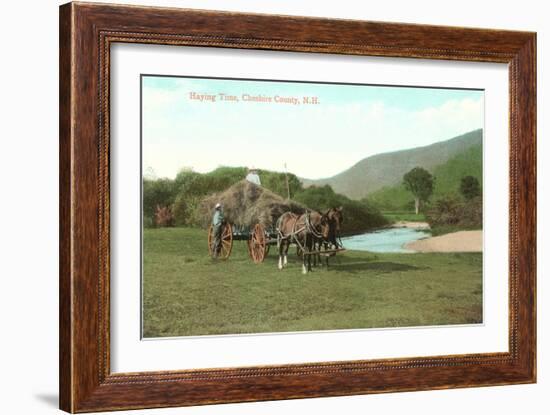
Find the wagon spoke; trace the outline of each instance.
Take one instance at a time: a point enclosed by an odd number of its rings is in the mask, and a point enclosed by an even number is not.
[[[258,263],[262,262],[265,257],[266,248],[265,233],[263,226],[259,224],[256,224],[253,229],[250,239],[250,255],[254,262]]]
[[[223,259],[227,259],[231,253],[233,243],[233,239],[232,228],[231,224],[228,223],[224,225],[222,231],[220,248],[218,256]],[[208,243],[208,252],[210,256],[214,256],[214,245],[215,241],[214,230],[214,226],[210,224],[208,231],[208,235],[207,239]]]
[[[231,227],[228,223],[224,228],[223,235],[222,234],[222,239],[224,239],[228,238],[231,234],[232,232]]]

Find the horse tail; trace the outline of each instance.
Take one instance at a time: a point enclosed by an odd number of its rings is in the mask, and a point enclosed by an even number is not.
[[[283,222],[287,216],[292,216],[291,212],[288,211],[284,213],[277,219],[275,226],[275,228],[277,235],[277,246],[279,250],[281,245],[281,244],[284,239],[287,237],[283,234],[282,227]]]
[[[280,232],[281,225],[283,217],[286,215],[286,212],[280,216],[277,220],[275,226],[277,232]]]

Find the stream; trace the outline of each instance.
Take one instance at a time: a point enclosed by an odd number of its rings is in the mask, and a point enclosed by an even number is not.
[[[422,230],[403,227],[399,228],[389,228],[352,236],[341,238],[345,248],[351,250],[367,251],[381,253],[409,253],[414,251],[405,249],[404,245],[410,242],[432,236],[428,230]]]

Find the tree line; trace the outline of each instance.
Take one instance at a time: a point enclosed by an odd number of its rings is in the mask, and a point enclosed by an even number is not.
[[[143,216],[144,226],[149,227],[156,226],[155,219],[158,207],[164,212],[168,209],[174,217],[165,224],[180,226],[198,227],[202,223],[199,213],[199,204],[207,196],[217,192],[223,191],[246,177],[247,167],[219,167],[211,172],[202,174],[189,169],[181,170],[174,179],[161,178],[161,179],[143,177]],[[386,225],[387,221],[377,208],[373,206],[366,200],[356,201],[335,192],[330,185],[304,187],[298,177],[291,173],[285,173],[266,170],[258,170],[262,186],[286,199],[289,191],[291,199],[308,207],[322,212],[334,207],[343,206],[345,218],[342,229],[343,233],[357,233]]]

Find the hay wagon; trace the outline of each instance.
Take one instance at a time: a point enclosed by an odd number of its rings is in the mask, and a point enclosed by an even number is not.
[[[223,226],[219,258],[226,259],[230,256],[234,241],[246,241],[249,255],[254,263],[262,263],[269,251],[270,245],[276,245],[277,241],[277,235],[274,228],[267,229],[260,223],[256,223],[253,227],[243,226],[239,226],[226,222]],[[213,226],[210,225],[208,231],[208,247],[209,255],[213,256],[214,242]]]
[[[200,207],[201,216],[208,230],[208,254],[213,255],[214,235],[213,228],[210,223],[216,203],[222,203],[225,219],[223,227],[219,257],[226,259],[231,255],[234,241],[246,241],[249,255],[254,263],[262,263],[269,251],[271,245],[277,245],[277,236],[275,226],[277,219],[284,213],[289,211],[298,214],[304,213],[305,209],[302,205],[282,197],[256,184],[244,180],[235,184],[224,191],[209,196],[202,201]]]
[[[202,216],[205,224],[209,224],[208,229],[208,252],[211,257],[214,252],[214,229],[210,223],[216,202],[223,206],[225,219],[222,232],[219,258],[226,259],[231,255],[234,241],[246,241],[249,255],[254,263],[259,263],[263,262],[271,246],[277,244],[277,233],[275,225],[280,216],[287,212],[291,212],[298,215],[302,214],[306,211],[305,207],[291,200],[284,199],[278,195],[256,184],[243,180],[230,187],[226,191],[209,196],[203,200],[200,207]],[[332,256],[338,252],[343,251],[343,248],[329,249],[325,249],[306,252],[305,255],[311,255]],[[300,255],[304,253],[301,247],[297,246],[297,253]]]

